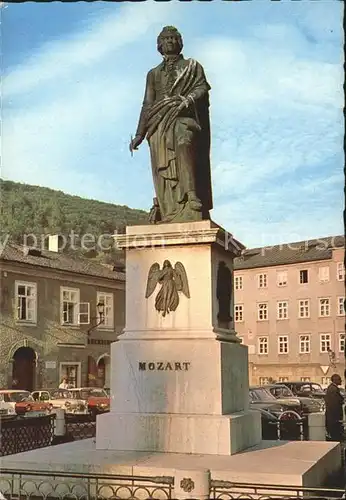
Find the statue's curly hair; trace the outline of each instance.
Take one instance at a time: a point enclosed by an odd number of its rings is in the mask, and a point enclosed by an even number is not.
[[[163,37],[168,35],[169,34],[175,35],[177,37],[180,49],[180,53],[183,47],[183,42],[182,37],[180,33],[176,27],[172,26],[165,26],[160,33],[157,38],[157,50],[161,53],[159,54],[163,54],[162,49],[162,39]]]

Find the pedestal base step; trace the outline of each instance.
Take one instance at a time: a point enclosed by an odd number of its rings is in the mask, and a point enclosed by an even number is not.
[[[291,442],[275,441],[277,442],[265,441],[251,450],[232,456],[202,455],[135,452],[115,452],[111,450],[96,450],[93,438],[70,443],[38,449],[1,458],[2,473],[0,480],[0,491],[7,492],[10,484],[4,478],[4,469],[12,469],[15,474],[20,470],[57,472],[65,472],[83,474],[110,474],[136,476],[176,476],[177,472],[189,470],[201,471],[210,470],[211,479],[253,485],[264,485],[318,487],[324,484],[328,476],[341,470],[341,455],[340,444],[331,442],[295,441]],[[47,483],[52,481],[51,477],[42,479]],[[61,495],[61,490],[57,489],[55,495]],[[103,495],[110,490],[104,489]],[[125,498],[130,498],[127,491]],[[171,498],[176,498],[175,491]],[[50,497],[54,496],[50,489]],[[233,497],[239,498],[239,493]]]
[[[96,448],[100,450],[116,450],[200,454],[232,455],[256,445],[261,442],[261,420],[260,413],[256,411],[248,411],[225,416],[205,415],[149,414],[128,414],[108,413],[97,416]]]

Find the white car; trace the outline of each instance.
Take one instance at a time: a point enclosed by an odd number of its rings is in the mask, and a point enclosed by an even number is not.
[[[5,401],[5,399],[3,393],[0,393],[0,417],[3,418],[13,417],[16,416],[15,406],[14,402]]]
[[[68,390],[64,389],[53,389],[55,390],[48,389],[44,390],[42,389],[32,392],[31,395],[35,401],[44,401],[50,404],[53,411],[59,408],[64,409],[68,413],[79,414],[83,414],[87,413],[87,408],[83,400],[73,398]]]

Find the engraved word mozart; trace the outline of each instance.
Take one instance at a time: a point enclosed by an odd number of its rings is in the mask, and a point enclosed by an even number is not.
[[[189,368],[191,364],[190,362],[139,362],[139,370],[142,371],[147,371],[145,370],[152,371],[188,371]]]

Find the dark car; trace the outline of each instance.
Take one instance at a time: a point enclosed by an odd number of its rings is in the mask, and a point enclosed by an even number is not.
[[[262,409],[268,411],[273,415],[278,418],[285,410],[284,406],[278,403],[274,396],[266,389],[263,387],[249,387],[250,409],[257,409],[261,410]]]
[[[250,409],[261,411],[262,435],[262,439],[267,440],[278,440],[278,421],[285,411],[292,409],[291,407],[279,404],[275,397],[264,387],[259,386],[257,387],[250,387],[249,391],[250,403]],[[281,437],[288,440],[292,439],[296,439],[297,433],[299,429],[295,424],[292,429],[291,414],[286,417],[288,418],[281,421],[280,429]]]
[[[282,384],[275,384],[266,386],[273,396],[277,399],[280,404],[286,401],[298,401],[299,411],[297,409],[297,413],[304,415],[311,413],[317,413],[325,410],[325,405],[324,400],[320,399],[317,399],[305,396],[300,396],[294,395],[292,391],[286,385],[281,383]]]
[[[298,397],[294,396],[290,390],[286,386],[282,385],[266,385],[265,388],[276,400],[278,403],[284,407],[285,411],[288,410],[295,412],[301,416],[303,415],[303,410],[302,405]]]
[[[276,440],[278,435],[278,428],[277,424],[278,422],[278,418],[268,410],[265,406],[261,408],[261,405],[254,405],[250,404],[250,409],[258,411],[261,413],[261,418],[262,440]]]
[[[317,383],[311,382],[301,381],[297,382],[291,381],[289,382],[283,382],[283,384],[287,386],[292,392],[296,396],[302,396],[325,400],[325,393],[323,390],[321,385]]]

